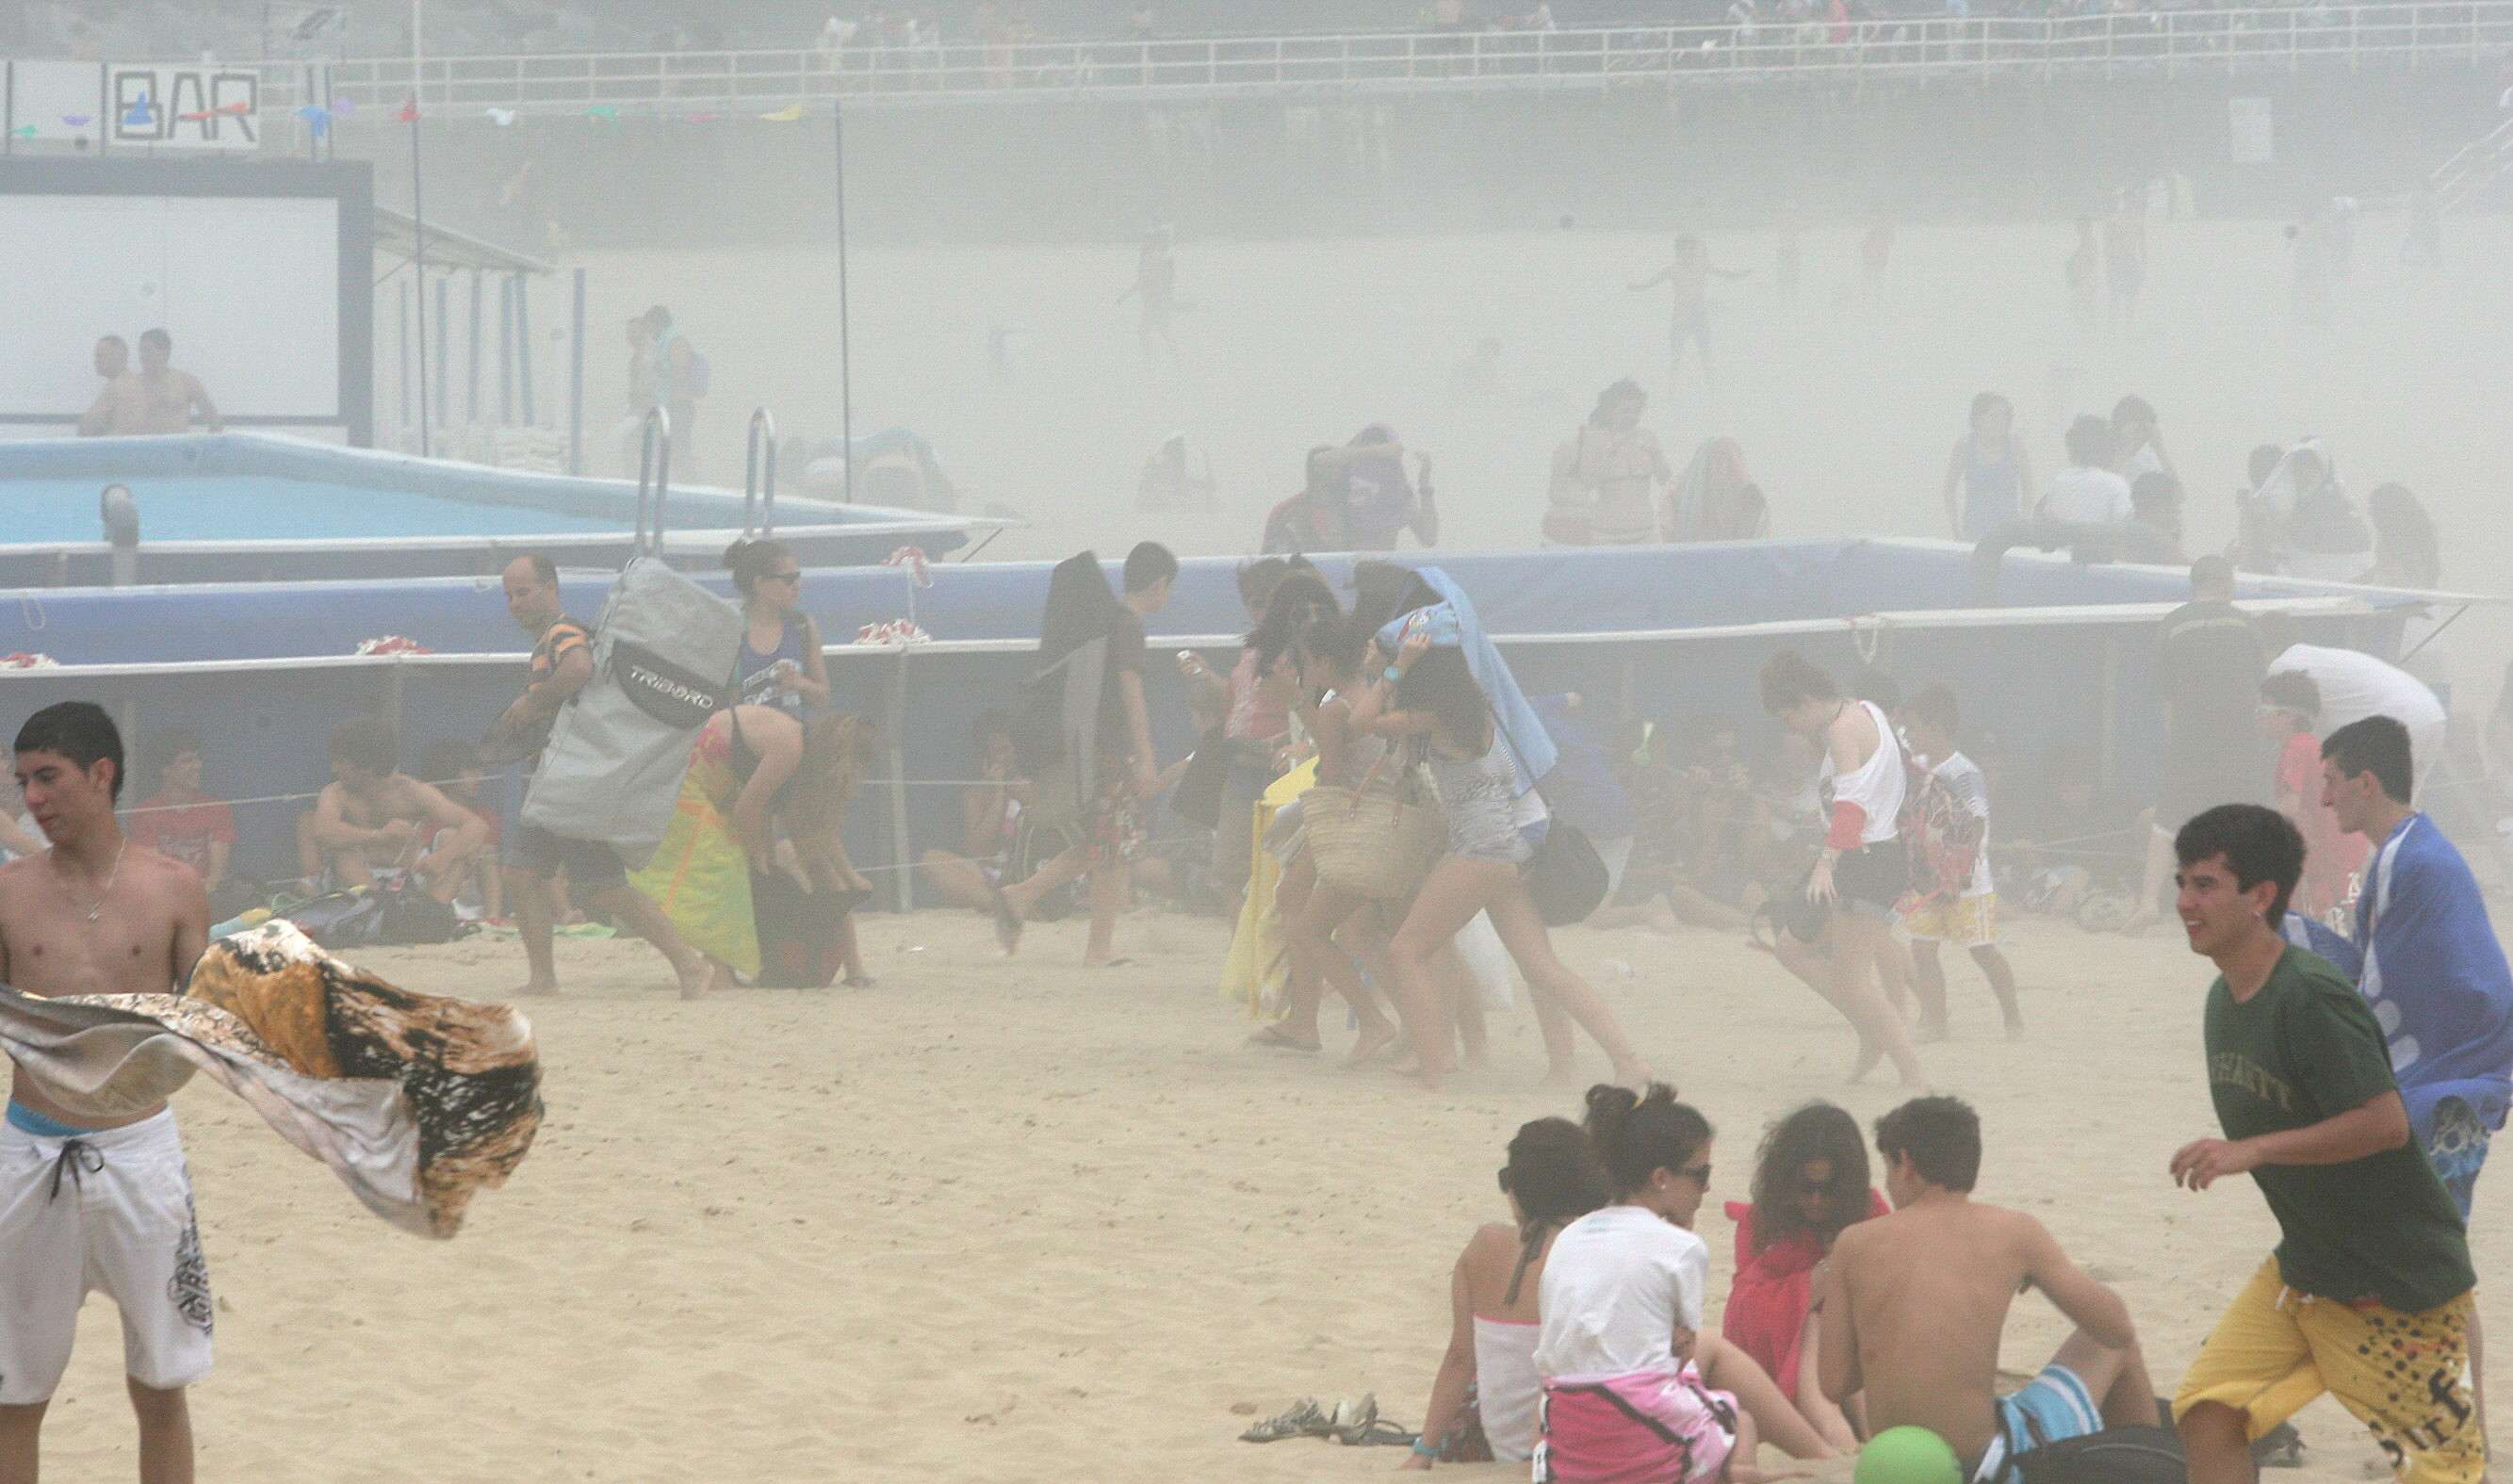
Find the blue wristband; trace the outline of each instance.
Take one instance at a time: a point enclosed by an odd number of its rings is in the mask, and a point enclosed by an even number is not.
[[[1412,1446],[1412,1453],[1429,1459],[1436,1459],[1441,1451],[1438,1445],[1418,1436]]]
[[[1403,669],[1391,663],[1382,673],[1382,678],[1386,683],[1393,684],[1400,683],[1405,673]]]

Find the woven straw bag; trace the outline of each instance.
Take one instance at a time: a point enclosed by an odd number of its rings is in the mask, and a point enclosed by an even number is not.
[[[1446,846],[1446,824],[1439,810],[1405,801],[1390,792],[1369,790],[1367,778],[1361,790],[1323,785],[1312,787],[1303,798],[1302,818],[1318,879],[1342,891],[1377,901],[1401,901],[1413,896]]]

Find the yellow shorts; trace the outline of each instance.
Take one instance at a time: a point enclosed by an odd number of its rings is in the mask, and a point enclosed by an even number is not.
[[[2474,1300],[2469,1293],[2425,1313],[2408,1314],[2377,1305],[2358,1306],[2294,1293],[2285,1287],[2274,1256],[2268,1259],[2226,1310],[2185,1376],[2173,1403],[2176,1420],[2200,1403],[2218,1403],[2245,1415],[2249,1436],[2255,1441],[2326,1391],[2368,1427],[2404,1484],[2477,1484],[2486,1471],[2486,1449],[2475,1421],[2465,1342]]]
[[[1996,896],[1992,892],[1925,906],[1901,916],[1898,924],[1905,936],[1915,942],[1946,943],[1967,949],[1992,946],[1996,942]]]

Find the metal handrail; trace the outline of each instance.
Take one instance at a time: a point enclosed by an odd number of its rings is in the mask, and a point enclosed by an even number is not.
[[[641,424],[640,460],[632,554],[651,556],[659,555],[663,529],[664,503],[668,489],[671,436],[669,416],[661,405],[649,407]],[[652,526],[649,530],[649,494],[652,498]]]
[[[754,409],[750,418],[747,435],[742,539],[749,540],[753,534],[754,506],[759,506],[763,514],[756,533],[763,537],[774,535],[774,507],[778,467],[777,428],[773,416],[765,406]]]
[[[1676,84],[1770,76],[2055,75],[2062,71],[2296,70],[2310,60],[2469,60],[2513,48],[2513,0],[2407,0],[2397,3],[2038,18],[1924,18],[1540,31],[1356,33],[1126,41],[963,43],[915,47],[462,57],[394,58],[350,59],[330,68],[331,97],[355,104],[348,123],[414,97],[423,109],[501,108],[530,113],[650,113],[740,118],[835,98],[898,103],[1083,94],[1158,95]],[[293,109],[310,84],[297,63],[263,64],[264,106]]]

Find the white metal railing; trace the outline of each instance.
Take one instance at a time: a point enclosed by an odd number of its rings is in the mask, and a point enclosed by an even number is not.
[[[265,107],[345,100],[372,119],[414,98],[423,109],[723,114],[735,117],[835,98],[892,102],[1070,94],[1159,96],[1607,86],[1767,77],[2119,75],[2282,72],[2317,65],[2411,64],[2488,58],[2513,48],[2513,0],[2409,0],[2405,3],[2193,10],[2054,18],[1930,18],[1574,30],[1367,34],[751,51],[446,57],[359,59],[328,64],[263,63]]]

